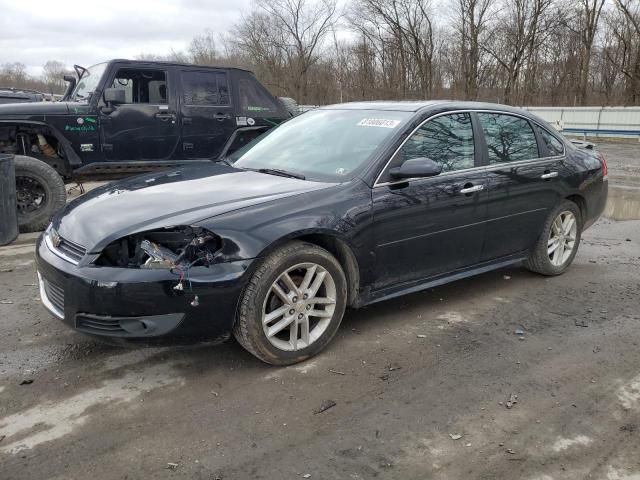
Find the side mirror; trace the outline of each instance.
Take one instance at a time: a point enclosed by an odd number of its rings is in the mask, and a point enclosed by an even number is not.
[[[104,90],[103,98],[104,96],[104,101],[108,106],[112,106],[126,103],[125,90],[116,88],[108,88]]]
[[[436,176],[442,172],[442,165],[426,157],[420,157],[407,160],[401,166],[390,169],[389,172],[390,176],[395,179],[402,179],[428,177]]]

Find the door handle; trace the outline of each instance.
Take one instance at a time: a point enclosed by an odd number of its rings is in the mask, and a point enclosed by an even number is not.
[[[542,176],[541,174],[541,179],[549,179],[554,178],[558,176],[558,172],[545,172]]]
[[[171,113],[158,113],[154,116],[158,119],[164,122],[165,122],[168,120],[175,120],[175,115]]]
[[[469,194],[477,192],[484,190],[484,185],[476,185],[474,186],[466,187],[461,189],[459,192],[462,194]]]
[[[230,117],[226,114],[222,113],[216,113],[214,116],[215,119],[219,121],[222,121]]]

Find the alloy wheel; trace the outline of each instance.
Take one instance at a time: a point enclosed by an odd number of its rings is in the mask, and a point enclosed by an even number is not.
[[[274,281],[267,293],[263,307],[262,322],[264,332],[269,342],[275,347],[284,351],[296,351],[308,347],[322,336],[329,326],[334,315],[336,304],[336,284],[330,273],[323,267],[315,263],[302,263],[289,268]]]
[[[46,204],[47,196],[46,191],[42,184],[32,177],[24,176],[16,176],[16,202],[19,213],[23,215],[31,213],[36,211]]]
[[[547,251],[551,264],[557,267],[562,266],[570,258],[575,246],[577,231],[577,223],[575,215],[569,210],[560,213],[552,223],[547,246]]]

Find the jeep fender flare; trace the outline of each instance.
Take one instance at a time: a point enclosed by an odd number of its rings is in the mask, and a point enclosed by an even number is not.
[[[65,154],[65,158],[71,167],[82,165],[82,161],[73,148],[71,144],[60,131],[46,122],[30,120],[0,120],[0,126],[28,126],[35,125],[44,127],[48,129],[58,141],[59,145],[61,145]]]

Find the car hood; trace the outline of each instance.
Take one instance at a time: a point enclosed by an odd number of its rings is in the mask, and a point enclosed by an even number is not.
[[[78,113],[84,113],[88,108],[87,104],[83,104],[72,102],[34,102],[30,103],[10,103],[0,105],[0,118],[5,117],[41,115],[64,115],[71,112]]]
[[[86,248],[89,253],[98,253],[111,242],[128,235],[146,230],[170,226],[197,224],[201,220],[239,209],[281,198],[331,187],[333,184],[314,182],[271,175],[236,169],[226,165],[213,163],[205,166],[191,167],[135,177],[102,186],[69,203],[54,219],[53,226],[62,237]]]

